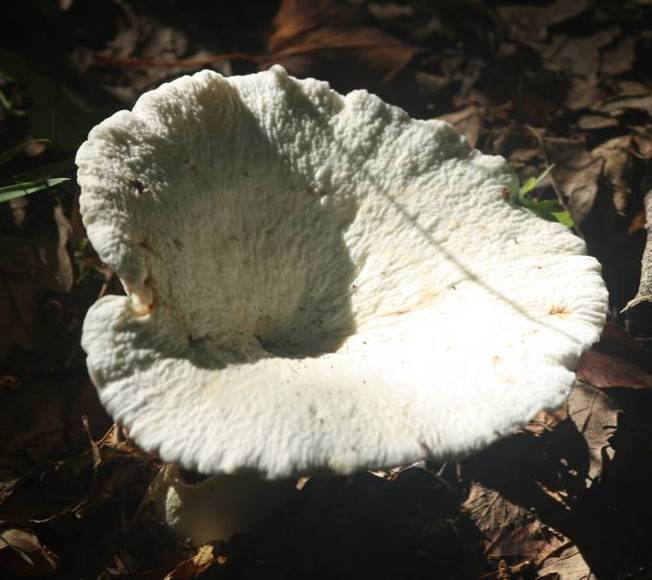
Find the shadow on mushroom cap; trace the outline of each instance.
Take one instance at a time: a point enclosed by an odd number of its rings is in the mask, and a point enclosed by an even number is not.
[[[560,405],[570,389],[576,357],[598,337],[606,312],[606,293],[596,260],[584,255],[584,243],[559,224],[546,222],[503,201],[505,189],[515,188],[515,178],[503,159],[472,151],[448,123],[412,120],[404,112],[361,90],[341,97],[321,81],[292,79],[278,66],[267,72],[227,79],[209,70],[177,80],[143,96],[131,112],[121,111],[95,128],[77,154],[83,218],[92,244],[125,284],[129,297],[104,297],[88,312],[83,335],[89,370],[105,406],[144,448],[203,473],[227,473],[252,468],[273,479],[313,471],[351,472],[364,467],[402,464],[430,454],[437,457],[469,452],[515,430],[542,408]]]

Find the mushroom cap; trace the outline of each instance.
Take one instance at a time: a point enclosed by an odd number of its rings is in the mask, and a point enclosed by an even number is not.
[[[277,65],[264,73],[225,78],[211,70],[180,78],[143,95],[131,111],[120,111],[93,129],[77,154],[81,209],[88,236],[99,255],[119,276],[128,295],[103,297],[87,312],[82,341],[90,373],[105,407],[144,449],[203,473],[231,473],[250,468],[269,478],[324,471],[348,473],[364,467],[398,465],[427,456],[439,458],[468,453],[518,429],[541,409],[557,407],[569,393],[578,356],[596,340],[605,319],[607,295],[597,260],[585,255],[585,243],[559,224],[547,222],[506,202],[518,182],[504,159],[472,150],[447,122],[417,120],[362,89],[342,96],[317,79],[296,80]]]

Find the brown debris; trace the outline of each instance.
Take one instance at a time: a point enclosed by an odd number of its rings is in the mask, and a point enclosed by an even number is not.
[[[578,128],[586,130],[602,129],[612,127],[617,127],[619,124],[617,120],[613,117],[591,114],[587,114],[582,116],[578,122]]]
[[[0,361],[14,344],[26,350],[36,349],[42,346],[49,330],[45,320],[41,316],[40,303],[45,291],[68,292],[73,285],[73,270],[67,247],[71,229],[68,221],[59,205],[53,204],[41,214],[42,205],[37,208],[28,205],[24,210],[25,201],[20,198],[11,203],[20,210],[12,213],[13,223],[10,232],[0,230],[0,244],[3,250],[0,254]]]
[[[549,70],[564,72],[571,75],[596,80],[600,69],[600,50],[608,45],[620,36],[620,30],[616,27],[601,30],[589,36],[577,37],[570,37],[563,35],[554,35],[542,49],[542,56]]]
[[[198,547],[196,554],[181,563],[165,576],[165,580],[188,580],[199,577],[213,567],[217,567],[225,562],[225,557],[221,555],[216,554],[215,548],[211,543]]]
[[[468,107],[459,111],[440,116],[438,119],[451,123],[459,133],[465,136],[471,147],[475,147],[478,142],[479,136],[483,126],[483,119],[486,112],[484,108],[474,105]]]
[[[101,429],[106,423],[107,417],[97,398],[95,388],[86,380],[73,379],[67,382],[46,381],[22,385],[12,392],[0,393],[0,457],[16,457],[16,462],[25,457],[37,462],[41,462],[61,454],[77,450],[85,444],[86,435],[81,418],[84,415],[90,416],[94,429]]]
[[[612,46],[601,50],[600,74],[604,76],[614,76],[626,73],[632,69],[635,59],[635,49],[636,41],[634,37],[630,36],[623,36]]]
[[[551,431],[568,418],[568,412],[566,406],[565,406],[552,410],[541,410],[525,427],[526,430],[536,435],[540,435]]]
[[[403,70],[421,50],[397,39],[367,22],[364,12],[357,7],[329,0],[319,0],[308,3],[297,0],[283,0],[274,21],[274,30],[267,43],[268,63],[280,63],[292,74],[302,77],[309,75],[329,80],[337,87],[377,86],[390,80]],[[353,85],[351,74],[355,70]]]
[[[629,207],[631,198],[635,192],[631,190],[638,189],[638,184],[633,177],[641,171],[642,161],[650,152],[648,150],[652,141],[638,136],[625,135],[608,140],[591,151],[592,157],[604,159],[603,176],[604,180],[611,190],[614,208],[623,215]]]
[[[561,545],[547,557],[538,571],[538,578],[549,580],[592,580],[595,578],[590,569],[579,548],[569,540]]]
[[[0,570],[19,576],[30,576],[50,574],[56,571],[58,566],[58,557],[40,542],[36,535],[27,530],[14,527],[0,522]]]
[[[590,349],[582,355],[577,367],[577,376],[579,380],[600,388],[623,387],[638,389],[652,388],[652,375],[631,363]]]
[[[608,100],[596,107],[596,110],[603,112],[614,114],[622,113],[624,111],[628,109],[637,109],[652,114],[652,95],[648,94],[647,95],[637,96],[628,96],[622,97],[618,96]]]
[[[193,42],[188,33],[174,23],[165,23],[147,13],[139,4],[117,3],[110,8],[114,20],[115,34],[99,51],[97,47],[77,46],[68,57],[71,66],[86,76],[94,77],[96,83],[101,83],[103,90],[119,101],[125,103],[133,103],[139,95],[174,75],[178,75],[189,70],[210,67],[229,72],[229,61],[233,56],[222,59],[208,52],[206,48]],[[115,74],[112,69],[118,66],[123,70],[119,82],[115,82]]]
[[[608,462],[613,459],[615,452],[610,440],[615,433],[617,422],[617,416],[620,410],[617,404],[601,391],[580,382],[576,384],[568,401],[568,413],[578,432],[585,441],[588,454],[588,463],[585,467],[586,486],[590,487],[594,481],[602,475]]]
[[[491,558],[498,559],[508,558],[518,563],[526,561],[535,568],[560,546],[566,542],[564,538],[538,521],[534,515],[526,509],[510,502],[496,490],[488,489],[476,482],[472,487],[469,495],[462,507],[483,535],[485,544],[484,549],[486,555]]]
[[[565,200],[572,217],[576,224],[581,224],[592,209],[597,194],[604,161],[588,152],[584,144],[575,140],[552,138],[545,138],[544,143],[546,157],[549,165],[555,165],[550,175],[556,188]]]
[[[590,2],[586,0],[557,0],[543,6],[512,5],[498,7],[497,13],[505,22],[509,32],[513,37],[526,44],[535,41],[545,40],[549,26],[563,22],[579,15],[589,7]]]

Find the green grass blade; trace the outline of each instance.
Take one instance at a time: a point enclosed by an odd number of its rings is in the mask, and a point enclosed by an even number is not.
[[[535,189],[552,170],[554,167],[554,163],[546,168],[544,172],[543,172],[536,178],[532,177],[525,181],[525,182],[521,187],[519,191],[519,199],[523,198],[531,191]]]
[[[69,178],[54,178],[36,181],[21,182],[11,185],[0,187],[0,203],[4,202],[40,191],[49,189],[69,180]]]

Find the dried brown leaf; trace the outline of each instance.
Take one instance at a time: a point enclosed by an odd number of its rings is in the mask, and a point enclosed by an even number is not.
[[[42,545],[36,535],[29,531],[9,526],[0,528],[0,569],[11,574],[22,575],[42,575],[56,572],[58,565],[58,558],[52,551]]]
[[[643,349],[641,343],[634,339],[617,324],[609,320],[604,327],[600,337],[600,344],[607,345],[610,349],[617,348],[622,352],[637,353]]]
[[[87,441],[86,450],[80,453],[69,453],[59,460],[36,465],[6,490],[1,506],[3,517],[22,524],[57,525],[69,526],[71,520],[79,521],[110,502],[137,507],[154,472],[154,458],[145,454],[128,441],[123,441],[115,445],[103,443],[104,438],[90,448]]]
[[[563,76],[547,70],[543,70],[522,80],[517,93],[514,97],[512,107],[512,112],[515,119],[526,124],[536,126],[546,126],[559,112],[567,95],[568,89],[568,82]]]
[[[501,19],[506,23],[508,30],[513,37],[525,43],[544,40],[547,35],[547,27],[556,24],[563,22],[577,16],[586,10],[591,2],[587,0],[557,0],[547,5],[542,6],[516,5],[498,6],[497,12]]]
[[[615,82],[614,94],[615,94],[621,97],[625,97],[644,96],[650,94],[650,87],[642,82],[626,79],[622,79]]]
[[[652,136],[644,129],[646,128],[633,127],[633,131],[640,131],[640,133],[634,135],[632,139],[634,148],[633,154],[641,159],[648,160],[652,159]]]
[[[543,156],[540,144],[533,132],[529,130],[524,126],[515,124],[506,126],[502,128],[493,130],[486,135],[484,142],[483,149],[487,152],[504,156],[513,164],[534,164],[534,158]]]
[[[652,115],[652,94],[646,94],[648,95],[635,96],[617,97],[607,100],[595,108],[597,110],[603,112],[615,114],[620,113],[628,109],[636,109],[645,111],[650,115]]]
[[[9,498],[14,491],[16,484],[19,480],[19,478],[10,479],[3,473],[2,479],[0,482],[0,507],[8,497]]]
[[[572,390],[568,400],[568,412],[579,433],[585,438],[589,459],[589,463],[586,469],[587,485],[591,485],[591,481],[603,474],[605,461],[613,460],[614,450],[610,444],[610,440],[618,423],[618,415],[620,408],[603,392],[591,386],[578,382]]]
[[[36,300],[35,293],[31,292],[31,285],[21,286],[20,282],[15,278],[10,281],[0,274],[0,362],[13,345],[17,345],[26,350],[31,350],[34,346],[33,328],[35,319],[35,315],[30,307]],[[20,302],[15,301],[17,295]]]
[[[534,43],[530,41],[530,45],[540,54],[546,69],[537,74],[546,79],[538,89],[531,92],[530,100],[548,103],[551,110],[537,120],[535,115],[524,119],[525,122],[539,126],[545,125],[547,120],[564,107],[573,110],[578,110],[594,106],[603,96],[598,80],[600,64],[600,50],[609,44],[622,33],[618,27],[606,28],[588,36],[570,37],[566,35],[556,35],[546,42]],[[559,77],[556,81],[555,74]]]
[[[630,71],[633,67],[635,56],[635,49],[636,41],[633,36],[625,35],[614,46],[604,49],[601,54],[600,71],[602,75],[609,77],[622,74]]]
[[[108,433],[92,448],[93,466],[93,475],[90,487],[82,500],[72,508],[77,517],[83,517],[88,511],[122,493],[128,493],[137,495],[140,502],[146,491],[146,485],[154,474],[156,461],[154,457],[145,453],[129,440],[114,442],[115,433],[117,428],[115,424]]]
[[[644,229],[646,225],[647,221],[644,209],[641,209],[636,212],[631,221],[627,229],[627,235],[631,236]]]
[[[578,363],[577,374],[578,379],[584,382],[600,388],[623,387],[638,389],[652,388],[652,376],[636,365],[609,355],[600,353],[593,350],[589,350],[583,354]]]
[[[473,483],[469,496],[462,506],[462,510],[466,512],[483,536],[484,552],[487,557],[494,559],[508,558],[518,562],[528,561],[537,566],[567,541],[562,535],[545,525],[530,511],[509,501],[498,491],[487,488],[479,483]]]
[[[442,112],[447,112],[454,108],[452,104],[452,98],[457,92],[455,81],[449,76],[420,71],[415,74],[414,78],[418,97],[426,104],[427,113],[436,115]]]
[[[271,62],[281,63],[293,74],[300,76],[312,75],[329,80],[339,87],[374,86],[392,78],[407,66],[420,49],[405,43],[369,23],[365,12],[361,8],[332,0],[317,0],[313,2],[303,2],[299,0],[283,0],[274,21],[274,30],[268,42],[266,67]]]
[[[563,35],[556,35],[549,42],[541,46],[541,53],[548,69],[561,72],[589,79],[597,78],[600,65],[600,49],[608,45],[621,34],[620,28],[615,27],[608,29],[601,30],[589,36],[575,37],[570,37]]]
[[[607,116],[591,114],[588,114],[581,117],[578,122],[578,127],[585,130],[590,130],[601,129],[618,126],[618,122],[615,118]]]
[[[0,232],[0,244],[4,250],[0,254],[0,361],[14,344],[28,350],[39,349],[46,341],[48,327],[45,320],[39,316],[39,301],[44,291],[69,292],[73,282],[73,270],[67,247],[71,227],[60,206],[56,205],[50,209],[51,214],[40,223],[19,235]],[[32,213],[28,205],[27,217]]]
[[[204,573],[213,566],[221,564],[220,556],[216,553],[213,544],[207,544],[198,548],[195,555],[176,566],[172,571],[165,576],[165,580],[189,580],[197,577]]]
[[[568,418],[568,412],[565,405],[555,410],[541,410],[525,427],[526,430],[536,435],[541,435],[552,430]]]
[[[541,580],[592,580],[596,578],[592,573],[579,548],[570,542],[566,542],[548,557],[539,568],[537,578]]]
[[[82,414],[90,416],[93,428],[102,427],[106,420],[106,415],[100,404],[94,387],[86,380],[76,380],[54,382],[46,381],[24,385],[14,392],[0,393],[0,455],[5,457],[14,456],[28,456],[39,463],[55,456],[71,452],[74,448],[83,445],[85,436],[81,419]]]
[[[106,15],[112,34],[107,38],[98,38],[92,46],[76,43],[68,58],[68,63],[82,75],[94,79],[94,83],[115,98],[126,104],[131,104],[145,91],[158,85],[172,75],[181,73],[191,68],[199,69],[209,66],[229,75],[231,70],[228,62],[220,62],[199,43],[198,37],[174,22],[164,22],[155,17],[141,3],[115,3]],[[212,34],[211,49],[219,49],[218,35]],[[106,67],[107,62],[119,65],[121,73],[117,74],[114,67]],[[139,62],[142,66],[132,66]],[[203,9],[197,7],[198,13]]]
[[[602,92],[600,86],[595,78],[586,78],[577,76],[570,79],[570,86],[563,104],[564,107],[573,111],[578,111],[587,108],[592,108],[595,104],[599,102],[602,96]]]
[[[395,2],[382,3],[370,2],[367,6],[367,10],[372,14],[374,18],[380,21],[387,21],[390,23],[395,20],[400,19],[407,19],[409,22],[415,15],[415,11],[413,6],[403,4]]]
[[[479,136],[483,126],[483,121],[485,113],[485,109],[476,105],[472,105],[456,112],[440,116],[439,119],[451,123],[459,133],[465,136],[471,147],[475,147],[478,141]]]
[[[551,176],[558,190],[565,200],[572,217],[576,224],[581,224],[592,209],[598,190],[599,180],[604,162],[602,158],[594,156],[586,150],[585,144],[567,139],[550,139],[543,140],[548,162],[554,166]]]
[[[633,153],[634,142],[631,136],[627,135],[611,139],[592,150],[591,155],[595,158],[600,158],[604,160],[603,177],[605,181],[611,187],[614,206],[619,213],[624,214],[629,204],[630,194],[632,187],[632,176],[639,161]]]
[[[39,256],[45,275],[42,285],[51,290],[61,292],[68,292],[72,287],[74,280],[72,263],[68,252],[67,245],[72,232],[72,228],[60,205],[56,205],[53,210],[54,228],[50,228],[44,232],[43,237],[39,234],[38,239]]]

